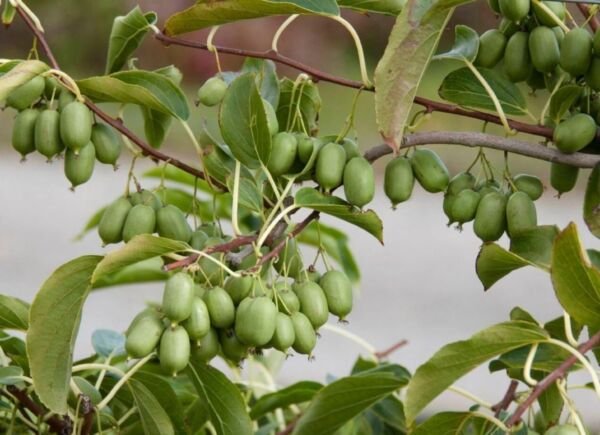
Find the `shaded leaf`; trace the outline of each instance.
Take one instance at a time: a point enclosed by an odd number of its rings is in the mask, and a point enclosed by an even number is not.
[[[93,289],[101,289],[114,286],[150,282],[163,281],[167,279],[169,273],[163,272],[164,261],[159,257],[156,257],[138,262],[124,267],[113,273],[104,275],[94,282]]]
[[[29,324],[29,311],[30,307],[29,304],[17,298],[0,294],[0,329],[11,329],[23,331],[27,331]]]
[[[463,61],[473,62],[477,56],[479,49],[479,34],[473,29],[464,25],[457,25],[455,28],[455,39],[453,47],[447,52],[436,55],[432,58],[435,60],[442,60],[449,59]]]
[[[475,420],[481,421],[485,419],[475,416],[470,413],[464,412],[442,412],[431,417],[417,427],[415,431],[411,433],[414,435],[462,435],[464,432],[468,424]]]
[[[322,104],[320,94],[317,85],[312,82],[304,81],[295,87],[295,82],[287,78],[281,79],[281,90],[279,106],[277,108],[277,115],[281,130],[292,131],[303,131],[302,126],[305,126],[307,134],[312,134],[318,130],[318,119]],[[298,110],[301,117],[297,115]]]
[[[267,100],[274,108],[277,108],[279,103],[280,87],[275,64],[273,61],[253,58],[246,58],[242,67],[241,73],[249,72],[255,74],[258,88],[263,99]]]
[[[4,100],[11,92],[13,90],[29,81],[35,77],[43,73],[49,69],[48,65],[38,60],[27,60],[14,64],[10,63],[5,67],[10,69],[4,74],[0,75],[0,101]]]
[[[592,234],[598,238],[600,238],[600,164],[593,169],[593,170],[589,177],[587,185],[583,207],[583,213],[585,222]]]
[[[0,385],[13,385],[24,382],[22,378],[24,374],[23,369],[17,366],[5,366],[0,368]]]
[[[584,91],[580,86],[574,85],[565,85],[558,89],[551,97],[549,109],[549,115],[552,121],[556,124],[558,124],[562,118],[566,115],[574,104],[578,101]]]
[[[352,9],[363,12],[372,12],[395,16],[400,14],[407,0],[337,0],[338,4],[343,7]]]
[[[129,379],[128,384],[129,388],[133,396],[141,421],[144,433],[148,435],[154,434],[171,435],[175,434],[173,426],[168,414],[159,402],[156,396],[141,382],[135,379]]]
[[[308,381],[301,381],[275,392],[261,396],[252,407],[250,412],[250,416],[254,421],[266,414],[280,408],[285,408],[293,404],[303,403],[311,400],[320,389],[324,386],[318,382]]]

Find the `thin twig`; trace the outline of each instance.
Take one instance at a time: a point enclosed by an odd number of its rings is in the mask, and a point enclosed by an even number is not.
[[[83,421],[80,434],[83,435],[89,435],[91,432],[94,419],[94,413],[95,409],[89,397],[85,395],[81,395],[81,406],[83,417]]]
[[[47,413],[46,409],[31,399],[29,395],[26,391],[22,390],[15,386],[12,385],[7,387],[7,391],[19,401],[19,403],[39,418],[44,417]],[[50,426],[51,432],[61,434],[70,434],[72,426],[71,420],[67,417],[62,418],[56,415],[52,415],[44,421]]]
[[[407,345],[408,341],[404,339],[403,339],[390,347],[382,351],[377,352],[374,354],[377,359],[384,359],[388,357],[399,349]]]
[[[492,407],[492,409],[495,413],[495,417],[499,417],[502,412],[508,409],[512,402],[515,400],[516,396],[515,394],[518,386],[518,381],[512,380],[510,383],[508,388],[504,396],[501,401]]]
[[[578,3],[577,5],[579,9],[583,15],[586,19],[590,18],[589,19],[588,23],[591,29],[595,32],[600,28],[600,21],[595,15],[593,16],[591,15],[590,6],[586,5],[587,4]]]

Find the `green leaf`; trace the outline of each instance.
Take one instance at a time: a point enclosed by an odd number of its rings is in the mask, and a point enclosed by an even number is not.
[[[102,329],[93,331],[92,336],[92,346],[97,354],[106,358],[112,355],[122,355],[125,351],[125,336],[118,332],[112,330]]]
[[[29,311],[30,307],[29,304],[17,298],[0,294],[0,329],[12,329],[22,331],[27,331],[29,324]]]
[[[128,384],[138,410],[144,432],[147,435],[159,434],[164,435],[174,435],[175,433],[173,426],[168,414],[159,402],[156,396],[141,382],[135,379],[129,379]]]
[[[277,75],[275,63],[273,61],[253,58],[246,58],[241,70],[242,73],[254,73],[256,78],[258,88],[263,99],[267,100],[274,108],[277,108],[279,103],[280,87],[279,80]]]
[[[553,284],[556,295],[563,308],[575,320],[593,329],[600,328],[600,271],[591,266],[582,248],[575,224],[571,223],[556,239],[553,252],[551,274]]]
[[[308,381],[301,381],[273,393],[262,395],[254,404],[250,412],[250,418],[256,420],[268,413],[280,408],[286,408],[293,404],[303,403],[311,400],[320,389],[324,386],[318,382]]]
[[[0,76],[0,101],[4,100],[11,92],[13,90],[29,81],[35,77],[43,73],[49,69],[48,65],[38,60],[26,60],[18,63],[7,72]]]
[[[597,165],[593,170],[589,177],[586,190],[583,208],[585,222],[592,234],[598,238],[600,238],[600,165]]]
[[[412,425],[419,413],[435,398],[460,378],[487,361],[496,356],[526,345],[542,342],[548,338],[548,333],[539,326],[526,322],[506,322],[494,325],[474,335],[467,340],[455,342],[442,347],[433,357],[417,369],[408,385],[405,403],[405,409],[407,424]]]
[[[157,15],[153,12],[143,14],[138,5],[126,15],[116,17],[113,23],[108,46],[106,74],[112,73],[121,69],[125,64],[130,55],[138,48],[151,25],[157,24]]]
[[[536,352],[532,367],[534,370],[547,373],[551,372],[555,369],[572,355],[567,351],[554,345],[541,343]],[[489,371],[496,371],[501,368],[504,369],[517,369],[522,370],[525,366],[528,355],[531,348],[530,346],[525,346],[506,353],[502,355],[497,359],[493,361],[493,370]],[[581,368],[581,364],[576,364],[572,369],[577,370]]]
[[[318,131],[318,119],[322,104],[321,99],[317,85],[311,82],[304,81],[294,89],[294,81],[284,77],[281,81],[281,92],[279,105],[277,108],[277,115],[281,130],[286,128],[286,131],[303,131],[302,125],[306,128],[306,133],[312,134]],[[298,109],[301,117],[295,116]]]
[[[92,281],[94,283],[104,276],[109,275],[118,271],[127,266],[155,257],[186,250],[191,249],[187,243],[170,239],[145,234],[136,236],[121,248],[106,255],[101,261],[93,274]]]
[[[482,109],[495,112],[496,110],[494,103],[481,83],[469,68],[465,67],[452,72],[445,78],[439,90],[439,96],[450,102],[469,108]],[[519,116],[527,114],[527,103],[518,87],[507,79],[496,70],[482,68],[478,68],[479,72],[492,89],[506,114]]]
[[[84,238],[86,234],[98,226],[105,211],[108,206],[104,206],[98,210],[89,218],[84,227],[79,234],[75,236],[75,240],[80,240]]]
[[[263,198],[261,192],[261,190],[254,179],[249,177],[240,177],[239,188],[239,204],[244,207],[245,207],[250,211],[261,214],[263,207]],[[232,175],[227,180],[227,185],[230,192],[233,192],[234,182],[234,176]]]
[[[562,118],[566,115],[574,104],[578,101],[584,91],[580,86],[574,85],[565,85],[558,89],[551,97],[549,109],[549,118],[556,124],[558,124]]]
[[[321,435],[333,433],[347,422],[382,399],[405,385],[408,379],[404,377],[398,377],[389,372],[372,373],[368,371],[340,379],[324,387],[314,398],[296,425],[293,435]]]
[[[4,367],[0,367],[0,385],[14,385],[23,382],[22,376],[25,374],[22,368],[17,366],[6,366]]]
[[[405,0],[338,0],[337,3],[344,8],[348,8],[363,12],[372,12],[395,16],[399,15],[407,1]]]
[[[137,70],[119,72],[104,76],[92,77],[76,81],[82,93],[97,102],[115,102],[127,104],[134,104],[161,112],[183,120],[189,119],[189,110],[185,96],[180,88],[168,78],[158,73],[148,71]]]
[[[511,238],[510,251],[531,262],[541,268],[550,270],[552,251],[553,244],[559,232],[558,226],[550,225],[547,226],[539,226],[533,229],[527,230]]]
[[[210,419],[218,435],[249,435],[253,433],[252,422],[246,410],[246,405],[238,388],[221,372],[209,365],[192,361],[188,366],[186,373],[192,381],[200,398],[208,404],[210,415]]]
[[[169,17],[165,25],[165,33],[169,35],[176,35],[191,32],[204,28],[236,21],[263,17],[274,15],[310,14],[331,15],[339,15],[339,8],[334,0],[222,0],[215,2],[208,0],[198,0],[194,5]]]
[[[144,178],[145,177],[153,178],[161,180],[171,181],[192,187],[196,186],[197,189],[206,192],[211,192],[206,181],[198,178],[172,165],[168,164],[165,166],[155,167],[143,173]]]
[[[397,148],[401,143],[405,128],[412,110],[413,101],[425,71],[442,35],[443,30],[452,14],[453,9],[441,10],[436,12],[427,17],[423,17],[424,11],[419,3],[423,0],[408,0],[402,12],[397,19],[390,36],[388,44],[375,72],[375,81],[376,91],[375,98],[377,121],[380,131],[387,143]]]
[[[114,286],[152,282],[163,281],[167,279],[169,273],[163,271],[164,262],[161,257],[156,257],[138,262],[124,267],[113,273],[104,275],[94,282],[93,289],[101,289]]]
[[[103,257],[97,256],[83,256],[62,265],[47,279],[33,301],[30,312],[30,324],[27,336],[27,350],[35,391],[44,405],[50,410],[59,414],[66,414],[73,353],[76,338],[79,327],[84,302],[91,288],[92,274]]]
[[[485,419],[466,412],[442,412],[431,417],[417,427],[415,431],[412,432],[412,435],[461,435],[465,432],[467,425],[475,420],[481,421]]]
[[[588,259],[589,257],[591,263],[596,269],[600,269],[600,251],[591,249],[587,250]]]
[[[301,189],[296,193],[295,200],[296,205],[328,214],[343,220],[359,227],[366,231],[375,237],[383,244],[383,225],[381,220],[373,210],[361,211],[357,209],[345,201],[337,197],[325,195],[312,188],[306,187]]]
[[[455,28],[455,41],[451,50],[447,52],[439,54],[433,57],[433,60],[449,60],[447,59],[462,61],[474,62],[479,50],[479,34],[473,29],[464,25],[457,25]]]
[[[560,391],[555,382],[538,397],[538,403],[546,421],[550,427],[558,423],[564,406],[564,400]]]

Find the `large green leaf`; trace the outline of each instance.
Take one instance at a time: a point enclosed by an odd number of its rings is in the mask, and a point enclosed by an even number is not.
[[[255,74],[258,88],[263,99],[267,100],[274,108],[278,108],[280,89],[279,81],[276,70],[276,66],[273,61],[253,58],[246,58],[242,67],[241,72],[242,74],[247,72]]]
[[[448,51],[444,53],[441,53],[433,57],[434,60],[438,60],[449,59],[461,61],[473,62],[477,56],[479,49],[479,36],[475,30],[465,25],[457,25],[455,29],[455,41],[453,47]]]
[[[119,72],[109,75],[92,77],[76,81],[82,93],[97,102],[115,102],[127,104],[134,104],[151,109],[185,120],[189,118],[189,110],[186,98],[182,91],[173,81],[161,74],[148,71],[137,70]]]
[[[475,420],[485,420],[481,417],[479,417],[467,412],[444,412],[442,413],[436,414],[425,421],[416,428],[412,435],[461,435],[466,433],[467,425]]]
[[[43,73],[49,69],[48,65],[38,60],[26,60],[18,63],[7,72],[0,76],[0,101],[4,100],[11,92],[13,90],[37,76]]]
[[[186,370],[186,374],[192,381],[200,398],[208,405],[210,415],[210,419],[218,435],[249,435],[253,434],[252,422],[246,409],[246,405],[238,388],[221,372],[209,365],[192,361]]]
[[[138,5],[126,15],[116,17],[113,23],[108,46],[106,75],[120,70],[125,64],[130,55],[138,48],[151,25],[156,24],[157,16],[153,11],[145,14],[143,14]]]
[[[154,257],[124,267],[110,274],[104,275],[94,282],[93,289],[99,289],[103,288],[129,284],[135,284],[148,282],[165,281],[169,275],[163,270],[164,262],[161,257]]]
[[[322,102],[317,85],[311,82],[304,82],[294,87],[294,81],[284,77],[281,82],[281,92],[279,105],[277,108],[277,115],[281,130],[282,129],[298,131],[302,131],[302,126],[306,127],[306,133],[311,134],[318,130],[318,119]]]
[[[383,225],[381,220],[373,210],[361,211],[357,209],[342,199],[335,196],[329,196],[321,193],[315,189],[307,187],[301,189],[296,193],[295,200],[296,205],[328,214],[343,220],[359,227],[366,231],[375,237],[383,244]]]
[[[27,331],[29,324],[29,304],[17,298],[5,295],[0,295],[0,329],[11,329],[23,331]]]
[[[557,298],[567,313],[580,323],[594,329],[600,328],[600,271],[591,266],[581,245],[575,224],[571,223],[557,238],[554,245],[551,272],[552,281]]]
[[[250,417],[255,420],[270,412],[280,408],[286,408],[293,404],[303,403],[311,400],[324,385],[317,382],[309,381],[301,381],[275,392],[263,395],[254,404],[250,412]]]
[[[600,164],[593,169],[593,170],[589,177],[586,190],[583,209],[584,219],[586,224],[593,235],[600,238]]]
[[[408,0],[338,0],[337,3],[344,8],[348,8],[363,12],[373,12],[396,16],[400,14],[407,1]]]
[[[194,5],[169,17],[165,25],[165,32],[169,35],[176,35],[190,32],[204,28],[236,21],[275,15],[307,14],[338,15],[339,9],[335,0],[222,0],[218,1],[208,0],[198,0]]]
[[[496,112],[496,108],[490,96],[482,84],[468,67],[464,67],[450,73],[444,80],[439,90],[439,95],[446,100],[464,107],[488,110]],[[527,103],[521,92],[517,86],[495,70],[480,68],[479,72],[492,89],[506,114],[519,116],[527,113]]]
[[[482,364],[496,356],[526,345],[542,342],[549,337],[548,333],[539,326],[524,321],[514,321],[497,324],[477,333],[467,340],[455,342],[442,347],[433,357],[417,369],[408,385],[405,406],[407,424],[411,425],[420,412],[434,399],[457,380]]]
[[[158,434],[163,435],[174,435],[175,433],[172,423],[166,411],[161,405],[158,398],[141,382],[135,379],[131,379],[127,382],[134,399],[140,418],[145,435],[151,435]]]
[[[323,388],[314,398],[296,425],[293,435],[323,435],[333,433],[347,422],[385,397],[404,386],[408,381],[408,377],[399,377],[390,372],[376,372],[368,371],[337,380]]]
[[[583,93],[583,89],[579,86],[574,84],[572,85],[567,85],[563,86],[553,93],[551,97],[549,109],[549,117],[556,126],[569,111],[574,104],[578,101]]]
[[[221,106],[219,119],[222,136],[237,160],[251,168],[258,168],[261,162],[267,165],[271,152],[271,137],[267,122],[267,117],[263,101],[256,84],[254,73],[247,73],[235,79],[229,86]]]
[[[543,343],[539,345],[534,358],[532,368],[538,371],[548,373],[554,370],[570,356],[569,352],[555,345]],[[526,346],[511,351],[504,354],[490,364],[490,371],[497,371],[501,369],[518,369],[522,370],[525,366],[526,362],[531,346]],[[576,370],[582,367],[579,363],[572,368]]]
[[[36,393],[49,410],[61,414],[66,414],[74,345],[79,327],[83,305],[91,288],[92,275],[102,257],[98,256],[83,256],[69,262],[58,268],[45,282],[33,301],[30,312],[30,324],[27,336],[27,351]]]
[[[376,94],[375,98],[377,118],[379,129],[387,143],[395,147],[400,145],[418,88],[430,60],[435,51],[443,31],[454,9],[442,9],[424,17],[426,10],[422,6],[422,0],[409,0],[397,19],[384,54],[376,68],[375,77]]]

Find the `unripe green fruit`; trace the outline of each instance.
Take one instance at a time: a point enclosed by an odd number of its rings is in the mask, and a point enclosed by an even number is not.
[[[590,67],[593,49],[593,40],[591,34],[586,30],[582,28],[574,28],[566,34],[561,47],[560,65],[563,70],[574,76],[584,75]]]
[[[292,314],[290,317],[294,328],[295,338],[292,346],[295,351],[301,354],[310,355],[316,344],[317,336],[316,338],[316,333],[310,321],[307,316],[300,312]]]
[[[105,164],[116,165],[118,159],[121,153],[122,148],[122,144],[119,137],[116,133],[113,128],[105,124],[97,123],[92,126],[91,140],[94,145],[96,152],[96,157],[101,163]]]
[[[575,186],[578,178],[579,168],[558,163],[552,163],[551,168],[551,173],[550,177],[551,185],[560,194],[558,195],[571,191]]]
[[[93,119],[90,111],[85,104],[78,101],[71,102],[61,111],[60,122],[60,134],[62,141],[66,147],[76,152],[89,143],[91,139],[92,131],[92,125]]]
[[[299,276],[303,269],[303,265],[297,245],[296,240],[294,239],[288,239],[284,248],[280,253],[277,260],[273,264],[274,268],[279,274],[293,278],[295,278]]]
[[[202,339],[192,346],[191,353],[191,359],[204,362],[208,362],[214,358],[218,353],[220,349],[219,337],[217,332],[214,328],[210,328],[208,332]]]
[[[298,278],[299,283],[300,282],[309,281],[316,282],[318,283],[321,278],[321,274],[317,271],[315,270],[311,267],[310,267],[304,271]]]
[[[282,352],[286,352],[294,343],[295,339],[295,334],[294,325],[290,316],[280,312],[276,316],[276,325],[274,333],[270,343],[272,347]]]
[[[448,218],[449,219],[447,224],[449,227],[452,223],[456,222],[453,215],[452,209],[455,201],[456,201],[457,195],[453,195],[446,193],[444,196],[443,205],[443,209],[444,213]]]
[[[99,404],[102,400],[102,395],[89,381],[82,377],[77,376],[73,376],[72,380],[75,384],[82,395],[88,397],[93,405]],[[72,390],[69,393],[68,402],[71,407],[77,407],[77,403],[81,396],[75,396]]]
[[[25,109],[18,114],[15,120],[12,133],[12,145],[15,150],[20,153],[23,158],[28,154],[36,150],[35,143],[35,127],[37,119],[40,113],[37,109]]]
[[[461,172],[454,176],[450,181],[446,193],[452,195],[457,195],[464,190],[469,189],[475,189],[476,179],[470,172]]]
[[[265,110],[268,129],[272,137],[279,132],[279,124],[275,110],[269,101],[262,99]]]
[[[210,107],[214,106],[220,103],[223,99],[227,90],[228,86],[226,82],[222,79],[218,77],[212,77],[207,80],[199,89],[197,94],[199,102],[204,105]]]
[[[568,424],[563,424],[565,425],[561,425],[555,426],[547,430],[544,435],[579,435],[580,433],[576,426]]]
[[[584,148],[592,142],[596,136],[597,132],[597,126],[595,121],[590,115],[579,113],[560,123],[554,130],[553,139],[555,145],[561,152],[570,154],[579,151]]]
[[[38,152],[43,155],[49,160],[64,150],[64,146],[61,141],[59,132],[60,120],[60,116],[58,112],[54,110],[48,109],[39,113],[35,125],[34,137],[35,147]]]
[[[344,149],[341,145],[331,142],[322,147],[318,154],[315,173],[315,180],[322,188],[328,191],[339,186],[342,182],[346,160],[346,153]]]
[[[267,166],[270,173],[275,176],[279,176],[287,173],[292,167],[297,155],[297,149],[298,143],[296,138],[292,133],[282,132],[276,134],[273,139],[272,151]]]
[[[145,310],[137,315],[132,322],[127,332],[125,346],[128,355],[134,358],[142,358],[150,354],[157,347],[164,329],[164,325],[159,315],[155,311]]]
[[[126,219],[130,210],[132,207],[131,203],[125,198],[120,198],[107,207],[107,208],[103,214],[98,226],[98,233],[105,244],[114,243],[119,243],[122,239],[122,233]]]
[[[343,139],[341,144],[346,154],[346,162],[347,162],[356,157],[361,157],[360,149],[356,141],[347,137]]]
[[[530,74],[530,75],[526,81],[527,85],[534,91],[536,90],[545,89],[546,87],[545,75],[539,72],[540,71],[532,70]]]
[[[272,338],[275,331],[278,310],[272,300],[266,297],[258,297],[256,298],[247,298],[242,301],[237,309],[235,321],[235,334],[241,342],[253,347],[258,347],[266,345]]]
[[[507,37],[500,30],[494,29],[490,29],[481,35],[480,40],[480,47],[475,62],[476,65],[484,68],[493,68],[503,57],[507,42]]]
[[[191,340],[200,340],[209,333],[211,326],[209,312],[205,303],[200,297],[194,296],[192,303],[192,308],[190,316],[184,321],[182,325],[188,333]]]
[[[218,328],[227,328],[233,325],[235,317],[235,306],[229,294],[222,287],[215,287],[208,290],[204,297],[204,301],[206,304],[210,317],[212,326]]]
[[[228,331],[222,330],[219,333],[219,339],[223,355],[229,360],[237,364],[244,359],[245,359],[248,353],[249,347],[241,342],[232,331],[230,334]]]
[[[288,289],[277,291],[277,295],[279,300],[279,311],[287,314],[291,314],[300,310],[300,302],[296,293]]]
[[[411,157],[411,162],[415,177],[424,189],[432,193],[445,191],[449,183],[449,175],[448,170],[444,163],[435,152],[427,149],[416,149]]]
[[[532,65],[529,50],[529,36],[527,32],[518,31],[509,38],[505,51],[504,64],[505,73],[512,82],[520,82],[526,80],[529,76],[532,69]]]
[[[224,285],[224,288],[230,296],[232,300],[236,306],[240,304],[240,302],[249,296],[254,286],[258,284],[254,278],[250,276],[245,276],[243,277],[232,277],[228,278]]]
[[[129,242],[134,236],[142,234],[150,234],[154,233],[156,222],[156,214],[153,208],[149,206],[141,204],[132,207],[132,208],[129,212],[124,225],[122,234],[124,242]]]
[[[311,282],[305,282],[295,286],[294,289],[300,302],[300,311],[307,317],[314,328],[317,329],[327,322],[329,314],[327,299],[323,290],[318,284]]]
[[[499,24],[498,29],[499,30],[509,39],[517,32],[520,30],[520,26],[517,24],[505,18],[502,18]]]
[[[554,33],[558,43],[560,48],[562,48],[562,44],[564,40],[565,36],[565,34],[564,30],[560,27],[556,26],[558,27],[552,27],[552,29]]]
[[[522,191],[528,194],[528,195],[534,202],[542,196],[544,190],[544,186],[539,178],[535,176],[526,174],[520,174],[513,178],[513,183],[518,191]]]
[[[500,13],[499,0],[487,0],[488,5],[494,12],[499,13]]]
[[[345,195],[348,202],[353,205],[362,208],[373,200],[375,193],[375,174],[372,166],[364,157],[353,157],[346,165],[344,170],[343,181]]]
[[[319,284],[325,294],[329,311],[333,315],[338,316],[341,321],[352,311],[353,303],[353,299],[352,284],[346,275],[340,271],[330,270],[321,277]]]
[[[532,4],[534,13],[536,17],[541,24],[545,26],[552,27],[557,26],[556,22],[538,3],[534,2]],[[566,14],[566,10],[565,6],[562,2],[556,1],[542,1],[543,4],[552,11],[557,18],[561,21],[564,21]]]
[[[594,53],[596,56],[600,56],[600,32],[596,31],[596,32],[593,39],[593,49]]]
[[[545,73],[553,72],[560,60],[561,54],[558,42],[553,31],[549,27],[542,26],[534,28],[529,37],[529,49],[532,63],[537,71]]]
[[[319,142],[314,138],[303,135],[302,137],[297,137],[298,145],[298,158],[302,163],[307,164],[309,161],[313,153],[315,148],[320,146]]]
[[[506,208],[507,226],[507,230],[509,237],[513,237],[521,233],[526,230],[535,228],[537,225],[537,213],[532,199],[524,192],[518,192],[511,194],[508,200]]]
[[[481,198],[482,198],[489,193],[495,192],[496,193],[500,193],[501,191],[497,182],[493,181],[486,181],[486,182],[476,187],[476,191],[480,192]]]
[[[193,302],[195,294],[194,286],[194,282],[191,276],[184,272],[178,272],[170,277],[165,284],[165,289],[163,294],[162,307],[163,312],[168,319],[174,324],[182,321],[190,317],[193,309]]]
[[[411,196],[414,185],[414,176],[411,163],[409,159],[405,157],[396,157],[387,164],[385,169],[384,184],[384,190],[386,195],[390,200],[394,207],[398,204],[408,200]]]
[[[95,150],[92,143],[88,141],[88,144],[80,148],[78,154],[71,149],[68,149],[65,156],[65,161],[64,170],[66,177],[71,183],[73,188],[88,181],[92,176],[95,164]]]
[[[590,67],[588,71],[585,76],[586,83],[589,87],[595,91],[600,91],[600,57],[595,57],[592,59]]]
[[[133,206],[140,204],[151,206],[156,212],[163,207],[162,201],[160,199],[157,195],[150,191],[143,188],[140,192],[134,192],[130,197],[130,201]]]
[[[206,233],[200,230],[195,230],[192,234],[190,241],[190,246],[194,249],[200,251],[204,249],[207,241],[209,237]]]
[[[465,189],[458,194],[452,205],[451,212],[453,220],[461,224],[469,222],[475,218],[477,210],[481,198],[481,194],[471,189]]]
[[[45,88],[45,79],[41,76],[37,76],[15,89],[7,96],[6,101],[7,106],[12,107],[19,111],[28,108],[40,98]]]
[[[530,0],[499,0],[498,2],[500,11],[503,16],[510,20],[514,22],[519,23],[528,15],[530,10],[531,4]]]
[[[45,77],[44,94],[45,99],[49,101],[53,99],[56,100],[59,98],[59,95],[62,90],[62,87],[59,82],[57,78],[51,76],[49,77]]]
[[[75,101],[76,99],[75,95],[71,92],[65,89],[66,90],[61,91],[58,99],[58,109],[61,113],[62,112],[66,106]]]
[[[160,236],[176,240],[187,242],[190,240],[192,234],[192,230],[183,213],[179,208],[173,205],[167,205],[157,211],[157,231]]]
[[[223,272],[220,265],[206,257],[204,257],[199,260],[198,264],[200,268],[200,272],[198,275],[198,279],[203,283],[211,285],[209,286],[221,285],[223,278]],[[224,240],[218,237],[209,237],[205,243],[205,248],[222,244]],[[212,253],[211,257],[221,262],[224,262],[224,253]]]
[[[476,235],[484,242],[489,242],[498,240],[502,235],[506,228],[506,200],[505,196],[498,192],[493,192],[487,194],[481,199],[477,209],[473,227]]]
[[[171,328],[167,328],[162,335],[160,342],[159,356],[161,368],[167,373],[175,377],[179,372],[186,368],[189,362],[191,350],[190,347],[190,339],[185,329],[179,325]]]

